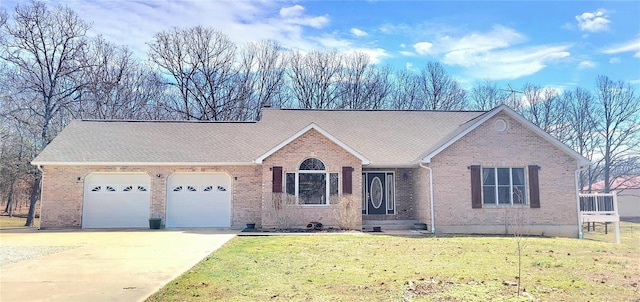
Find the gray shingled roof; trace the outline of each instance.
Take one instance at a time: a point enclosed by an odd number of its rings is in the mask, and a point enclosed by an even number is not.
[[[259,157],[312,123],[318,126],[368,159],[372,166],[397,166],[416,165],[423,155],[470,125],[471,121],[485,112],[401,111],[357,111],[264,109],[262,113],[262,120],[254,123],[247,123],[123,121],[72,121],[35,160],[33,164],[194,164],[251,164]]]

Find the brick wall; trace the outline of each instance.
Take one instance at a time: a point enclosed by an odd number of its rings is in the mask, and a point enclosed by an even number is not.
[[[147,173],[151,178],[151,195],[150,216],[165,217],[166,193],[166,181],[168,176],[175,172],[224,172],[230,175],[233,188],[232,192],[231,219],[233,228],[242,228],[247,223],[252,223],[260,220],[261,211],[260,200],[261,175],[259,166],[244,166],[214,167],[210,166],[196,167],[154,166],[45,166],[43,182],[41,228],[67,228],[82,227],[82,205],[85,177],[93,172],[118,172],[123,173],[140,172]],[[162,177],[157,177],[158,173]]]
[[[429,182],[429,171],[424,168],[419,168],[414,171],[415,184],[413,188],[414,192],[416,208],[416,219],[420,222],[425,223],[429,225],[429,230],[431,230],[430,209],[430,198],[429,191],[430,193]]]
[[[575,237],[578,231],[574,173],[577,164],[576,160],[505,114],[498,114],[465,136],[432,159],[433,177],[435,192],[435,212],[436,230],[443,232],[482,233],[502,233],[514,231],[509,226],[514,217],[521,217],[522,232],[533,234],[542,234]],[[481,165],[485,167],[526,167],[530,165],[539,165],[540,201],[541,207],[535,210],[528,207],[492,206],[483,205],[482,209],[471,209],[470,165]],[[494,127],[495,120],[500,118],[508,122],[508,129],[503,132],[496,131]],[[529,189],[527,179],[527,195]]]
[[[357,158],[315,130],[311,129],[293,141],[264,160],[262,166],[262,205],[263,213],[261,223],[263,227],[277,227],[277,214],[273,212],[272,175],[271,166],[283,166],[283,175],[288,172],[296,172],[303,161],[309,158],[317,158],[323,162],[328,172],[339,172],[339,192],[342,193],[342,166],[348,166],[353,167],[352,178],[352,189],[353,197],[357,199],[357,211],[361,214],[361,184],[362,162]],[[288,207],[293,217],[292,226],[297,227],[304,227],[309,221],[320,221],[326,226],[337,226],[334,213],[336,205],[294,205]],[[361,216],[359,216],[360,221],[357,225],[361,225]]]

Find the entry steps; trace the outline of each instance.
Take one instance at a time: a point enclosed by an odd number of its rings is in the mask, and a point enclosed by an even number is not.
[[[362,224],[363,231],[372,231],[374,227],[381,227],[381,231],[388,230],[410,230],[415,229],[414,223],[420,222],[416,220],[371,220],[363,219]]]

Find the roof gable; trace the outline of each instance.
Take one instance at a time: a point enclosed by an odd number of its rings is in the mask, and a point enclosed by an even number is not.
[[[501,105],[474,119],[463,125],[444,140],[438,144],[423,157],[421,161],[424,163],[430,163],[432,158],[485,122],[501,112],[505,113],[535,133],[555,146],[559,149],[577,160],[579,167],[587,166],[591,164],[590,161],[534,124],[507,106],[505,105]]]
[[[307,126],[294,134],[257,158],[254,162],[258,164],[262,164],[263,160],[270,156],[304,134],[313,129],[317,131],[328,139],[359,159],[361,160],[363,165],[367,165],[371,162],[361,154],[356,151],[314,123],[312,123]]]

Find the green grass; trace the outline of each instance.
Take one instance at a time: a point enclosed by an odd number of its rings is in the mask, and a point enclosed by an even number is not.
[[[26,218],[14,216],[15,217],[3,216],[5,215],[1,216],[0,217],[0,230],[18,229],[23,228],[28,228],[24,226],[26,222]],[[39,218],[35,218],[34,222],[34,226],[39,226]]]
[[[517,297],[516,286],[503,284],[516,282],[517,268],[516,240],[512,237],[470,236],[407,237],[384,235],[336,235],[314,236],[285,236],[237,237],[187,272],[150,297],[149,301],[400,301],[509,301],[528,301],[526,296]],[[522,284],[527,294],[542,301],[640,301],[640,224],[623,223],[625,232],[620,245],[594,240],[531,237],[524,239]]]

